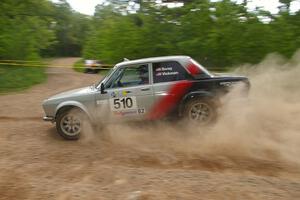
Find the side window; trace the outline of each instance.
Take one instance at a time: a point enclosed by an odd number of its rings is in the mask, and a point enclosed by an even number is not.
[[[153,81],[154,83],[167,82],[183,80],[187,79],[188,75],[186,70],[177,62],[173,61],[171,61],[167,62],[153,63]]]
[[[110,88],[128,87],[140,85],[149,84],[149,72],[148,65],[143,64],[143,65],[130,66],[126,67],[120,69],[120,73],[117,73],[117,75],[113,77],[113,79],[111,83]]]
[[[116,71],[114,71],[111,77],[110,77],[105,85],[106,90],[107,88],[111,88],[112,85],[115,80],[119,78],[119,75],[120,77],[122,73],[124,69],[125,68],[118,68],[120,69],[116,69]]]

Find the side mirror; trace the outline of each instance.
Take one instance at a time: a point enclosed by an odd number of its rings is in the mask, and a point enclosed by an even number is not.
[[[100,88],[101,94],[103,94],[107,93],[105,90],[104,85],[105,84],[101,83]]]

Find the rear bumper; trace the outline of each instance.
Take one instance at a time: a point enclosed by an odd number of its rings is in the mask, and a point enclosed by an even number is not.
[[[50,122],[54,122],[54,117],[45,116],[44,118],[43,116],[43,120],[46,121]]]

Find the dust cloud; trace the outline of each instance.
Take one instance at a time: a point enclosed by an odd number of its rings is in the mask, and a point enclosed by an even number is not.
[[[239,88],[235,88],[222,99],[223,106],[219,111],[218,121],[214,125],[207,127],[191,127],[179,122],[163,122],[147,125],[111,125],[107,127],[98,134],[106,135],[114,148],[121,148],[125,149],[123,161],[133,165],[144,165],[153,167],[172,167],[196,169],[202,168],[206,170],[242,170],[273,175],[283,172],[293,172],[298,173],[300,168],[300,78],[300,51],[288,61],[276,54],[270,55],[261,63],[253,66],[247,65],[239,67],[232,73],[246,75],[250,79],[251,89],[247,98],[241,97],[238,92]],[[126,153],[135,155],[132,159]]]

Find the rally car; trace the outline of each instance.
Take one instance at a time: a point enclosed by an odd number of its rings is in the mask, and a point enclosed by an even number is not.
[[[59,134],[66,139],[78,139],[83,129],[83,120],[86,119],[93,124],[98,125],[112,122],[146,120],[153,120],[173,118],[181,118],[185,119],[189,122],[201,125],[206,125],[214,121],[217,115],[217,109],[220,104],[219,98],[227,93],[234,84],[239,83],[243,85],[245,91],[249,90],[249,82],[247,78],[242,76],[219,76],[211,73],[190,57],[186,56],[168,56],[162,57],[148,58],[121,62],[114,66],[111,70],[100,82],[95,85],[61,93],[51,97],[43,102],[43,107],[46,115],[43,120],[56,123],[56,127]]]

